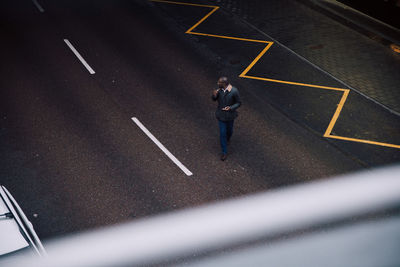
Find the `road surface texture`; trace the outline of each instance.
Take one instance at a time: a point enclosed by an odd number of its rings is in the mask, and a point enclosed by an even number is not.
[[[16,0],[3,2],[0,11],[0,77],[0,183],[12,192],[37,230],[39,236],[44,239],[128,221],[157,214],[331,176],[398,162],[400,158],[400,118],[375,102],[344,86],[341,82],[284,47],[285,41],[276,42],[248,24],[225,8],[218,9],[191,32],[263,41],[258,42],[184,33],[211,11],[212,7],[182,5],[173,3],[126,0],[107,1],[103,0],[83,1]],[[218,124],[214,116],[215,103],[211,101],[211,92],[221,74],[228,76],[241,93],[243,104],[240,109],[227,161],[219,160]],[[136,117],[193,175],[187,175],[152,141],[131,118]],[[269,49],[248,69],[267,44]],[[267,81],[248,77],[262,77],[284,82]],[[276,19],[274,31],[281,23]],[[85,62],[86,67],[77,56],[77,52]],[[215,2],[200,3],[217,6]]]

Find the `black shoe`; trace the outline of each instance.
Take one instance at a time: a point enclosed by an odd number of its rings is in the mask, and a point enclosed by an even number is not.
[[[221,156],[221,160],[224,161],[227,159],[227,154],[222,154]]]

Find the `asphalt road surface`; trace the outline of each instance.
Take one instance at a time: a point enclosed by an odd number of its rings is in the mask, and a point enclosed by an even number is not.
[[[34,225],[40,237],[45,239],[161,213],[280,187],[387,164],[400,162],[400,150],[396,148],[322,137],[342,97],[342,92],[241,78],[240,74],[264,48],[266,44],[185,34],[186,30],[209,12],[211,8],[127,0],[105,1],[82,1],[17,0],[3,2],[0,11],[0,182],[12,192]],[[398,144],[400,139],[400,119],[357,93],[351,92],[332,133],[338,135]],[[275,43],[247,75],[259,76],[266,75],[270,78],[343,88],[342,84]],[[214,116],[215,105],[210,96],[220,75],[226,75],[240,91],[243,102],[226,162],[220,162],[217,121]],[[264,36],[224,10],[219,10],[197,28],[200,32],[270,41]],[[187,176],[138,126],[131,117],[136,117],[193,175]],[[86,68],[67,44],[66,39],[82,57],[91,69]]]

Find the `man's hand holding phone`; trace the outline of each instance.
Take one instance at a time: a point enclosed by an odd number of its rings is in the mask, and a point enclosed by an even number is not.
[[[218,93],[219,89],[215,89],[214,91],[213,89],[213,96],[216,97]]]

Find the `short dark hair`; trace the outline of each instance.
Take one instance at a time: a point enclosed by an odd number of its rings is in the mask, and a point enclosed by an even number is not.
[[[224,82],[222,83],[228,84],[229,82],[227,77],[223,76],[219,78],[219,81]]]

